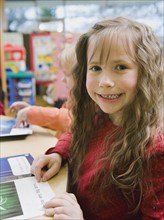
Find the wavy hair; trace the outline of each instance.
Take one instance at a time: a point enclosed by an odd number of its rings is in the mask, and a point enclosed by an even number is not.
[[[72,129],[73,138],[71,148],[70,166],[73,170],[71,178],[72,184],[75,183],[79,175],[81,166],[87,150],[90,139],[96,134],[96,129],[101,128],[106,122],[106,114],[99,110],[99,113],[104,120],[99,124],[93,126],[98,108],[88,94],[86,89],[87,55],[88,45],[94,41],[96,51],[96,45],[101,44],[100,57],[108,53],[103,51],[110,49],[111,40],[117,37],[117,40],[121,40],[128,54],[137,64],[139,68],[139,73],[136,98],[133,101],[124,111],[121,123],[121,129],[115,130],[116,139],[112,145],[112,147],[108,147],[110,140],[112,134],[108,133],[104,141],[106,145],[106,152],[100,157],[98,162],[103,161],[103,169],[93,180],[93,189],[99,181],[99,195],[103,195],[103,191],[107,187],[114,185],[122,192],[129,205],[132,201],[134,190],[139,190],[140,197],[133,207],[134,212],[138,210],[142,195],[142,181],[145,170],[148,170],[149,164],[149,156],[145,157],[145,151],[148,144],[154,139],[161,129],[161,122],[163,122],[163,108],[164,100],[163,83],[164,73],[162,70],[162,46],[150,27],[144,24],[129,19],[124,17],[119,17],[111,19],[105,20],[97,23],[86,33],[81,36],[76,46],[77,63],[74,75],[75,85],[72,92],[74,102],[74,106],[72,110],[74,118]],[[103,170],[109,170],[109,166],[111,171],[105,172]],[[135,49],[135,54],[131,49],[133,48]],[[122,171],[119,170],[123,167]],[[99,201],[95,201],[97,204]]]

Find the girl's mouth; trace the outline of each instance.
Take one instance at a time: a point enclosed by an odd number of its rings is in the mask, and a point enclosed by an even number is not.
[[[109,100],[113,100],[118,98],[123,94],[112,94],[108,95],[98,94],[101,98]]]

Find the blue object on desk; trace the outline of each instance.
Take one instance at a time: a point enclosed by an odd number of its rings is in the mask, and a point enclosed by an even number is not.
[[[19,175],[14,175],[11,167],[9,162],[10,158],[15,158],[17,162],[17,166],[21,166],[20,165],[22,161],[23,164],[24,160],[27,160],[30,166],[32,164],[33,160],[33,158],[31,154],[21,154],[23,155],[18,155],[6,157],[0,158],[0,183],[17,179],[23,176],[25,177],[27,176],[31,176],[31,175],[30,171],[29,173],[20,173]],[[21,171],[23,172],[23,170]]]
[[[20,136],[24,135],[23,136],[27,135],[32,134],[32,129],[31,125],[27,124],[29,123],[22,124],[19,128],[15,128],[16,120],[14,119],[6,119],[8,120],[2,119],[0,122],[0,137],[9,137],[16,136]]]
[[[7,134],[9,134],[14,126],[15,124],[15,120],[3,120],[2,122],[1,120],[0,129],[0,135]]]

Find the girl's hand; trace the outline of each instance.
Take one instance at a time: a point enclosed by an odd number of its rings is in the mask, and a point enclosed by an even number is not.
[[[61,165],[62,161],[62,157],[58,154],[56,153],[52,153],[54,154],[44,155],[38,156],[33,162],[31,168],[31,173],[34,174],[38,182],[43,181],[43,182],[48,180],[52,177],[59,172]]]
[[[63,194],[54,197],[44,205],[45,211],[45,215],[49,216],[53,216],[55,220],[84,220],[83,215],[83,213],[80,207],[74,194],[67,193],[63,193]]]

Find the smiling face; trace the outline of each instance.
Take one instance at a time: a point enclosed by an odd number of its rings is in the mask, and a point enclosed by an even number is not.
[[[138,74],[138,67],[134,60],[134,55],[135,51],[132,45],[129,45],[129,49],[130,56],[128,53],[126,48],[125,50],[125,43],[120,39],[116,37],[111,39],[111,42],[109,46],[110,40],[106,38],[105,40],[98,43],[94,40],[95,36],[92,36],[89,42],[87,57],[87,74],[86,85],[88,93],[90,96],[104,112],[108,114],[111,119],[115,124],[119,124],[119,120],[122,116],[122,110],[132,102],[135,96],[137,88]]]

